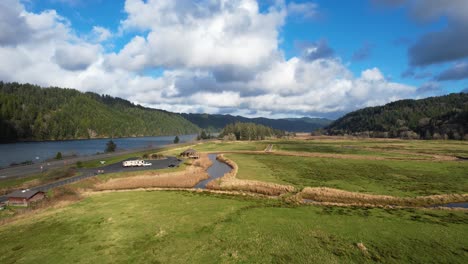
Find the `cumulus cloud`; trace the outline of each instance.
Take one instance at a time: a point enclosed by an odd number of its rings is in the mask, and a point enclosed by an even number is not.
[[[150,31],[146,37],[135,37],[122,51],[110,55],[110,65],[117,68],[127,68],[128,64],[132,70],[158,66],[173,67],[186,67],[190,68],[235,65],[246,67],[256,67],[277,54],[278,50],[278,28],[283,25],[286,14],[284,9],[271,8],[265,13],[260,12],[257,2],[253,0],[223,1],[201,1],[201,3],[185,0],[161,0],[157,1],[127,0],[125,6],[128,17],[122,23],[123,30],[137,29]]]
[[[431,32],[424,35],[413,45],[410,48],[408,52],[411,66],[422,66],[453,61],[468,57],[468,38],[468,24],[461,26],[453,26],[440,32]]]
[[[57,48],[53,57],[53,58],[58,65],[64,69],[72,71],[85,70],[94,62],[98,59],[99,50],[98,47],[87,44],[80,45],[65,45]]]
[[[93,26],[92,31],[92,39],[97,42],[102,42],[107,40],[111,38],[112,37],[112,33],[107,29],[103,27],[97,26]]]
[[[356,77],[333,51],[325,39],[304,45],[300,55],[286,59],[279,47],[281,26],[292,8],[280,0],[262,12],[254,0],[219,1],[215,0],[197,1],[179,0],[175,1],[163,0],[127,0],[125,5],[126,19],[121,22],[121,30],[134,36],[122,49],[108,54],[97,40],[104,41],[109,37],[108,31],[95,27],[90,34],[96,33],[97,39],[77,36],[68,21],[52,10],[39,13],[27,12],[18,1],[9,0],[14,8],[0,10],[10,18],[1,20],[8,27],[15,27],[15,23],[22,20],[26,34],[22,39],[4,34],[0,46],[0,61],[9,61],[0,65],[0,79],[6,81],[31,82],[39,85],[69,87],[122,97],[137,103],[176,112],[193,112],[226,113],[279,117],[305,115],[335,117],[357,108],[382,104],[398,99],[417,96],[417,88],[389,81],[378,68],[369,68]],[[147,76],[142,72],[160,67],[164,69],[159,76]]]
[[[20,3],[16,0],[5,0],[0,2],[0,45],[15,45],[28,39],[30,28],[26,20],[25,16],[21,14],[23,9]]]
[[[456,80],[468,79],[468,63],[464,62],[466,63],[462,63],[456,64],[452,67],[440,73],[435,79],[439,81]]]
[[[468,57],[468,30],[468,1],[464,0],[449,0],[445,1],[435,0],[373,0],[374,2],[392,6],[407,6],[410,16],[414,19],[421,22],[429,22],[443,17],[447,18],[447,27],[439,31],[431,32],[422,35],[408,50],[409,61],[411,66],[424,66],[454,61]]]
[[[333,56],[334,54],[334,50],[328,45],[328,41],[325,39],[320,39],[319,41],[312,43],[301,43],[300,45],[302,49],[302,57],[306,60],[311,61],[323,58],[328,58]]]

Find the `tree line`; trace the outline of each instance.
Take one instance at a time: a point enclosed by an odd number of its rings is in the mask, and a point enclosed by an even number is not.
[[[325,128],[324,132],[333,135],[352,135],[366,137],[397,138],[418,139],[450,139],[459,140],[463,139],[468,140],[468,93],[460,93],[417,100],[403,100],[376,107],[370,107],[355,111],[344,116]]]
[[[89,92],[83,93],[73,89],[66,89],[54,87],[44,88],[30,84],[8,83],[0,82],[0,142],[11,142],[29,140],[54,140],[145,136],[151,136],[198,133],[199,128],[178,114],[172,113],[166,111],[153,109],[134,104],[126,100],[105,95],[101,95]]]
[[[225,126],[220,134],[220,137],[230,140],[263,140],[267,138],[274,137],[281,137],[285,136],[285,132],[281,130],[271,128],[263,125],[259,125],[254,123],[246,123],[236,122],[238,123],[229,124]]]

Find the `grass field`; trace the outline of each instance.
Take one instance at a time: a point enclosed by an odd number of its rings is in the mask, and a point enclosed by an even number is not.
[[[225,156],[231,159],[237,163],[239,167],[237,178],[264,181],[282,184],[288,184],[301,188],[306,186],[315,187],[330,187],[344,190],[377,194],[385,194],[397,196],[412,196],[451,193],[468,193],[468,162],[440,162],[418,161],[388,160],[363,160],[303,157],[290,156],[243,154],[229,154]]]
[[[80,202],[62,209],[50,209],[42,213],[0,227],[0,263],[170,263],[371,263],[377,261],[385,263],[467,263],[468,214],[463,212],[446,211],[393,210],[303,206],[291,207],[274,200],[246,199],[235,197],[175,192],[143,192],[110,193],[91,196]]]
[[[308,152],[330,153],[335,154],[354,154],[401,158],[410,157],[415,154],[430,155],[443,155],[463,157],[468,157],[468,141],[437,141],[433,140],[429,141],[417,140],[399,140],[395,139],[389,140],[362,139],[358,140],[353,140],[319,139],[317,140],[281,140],[269,142],[275,145],[276,150]],[[423,155],[417,158],[424,158]]]

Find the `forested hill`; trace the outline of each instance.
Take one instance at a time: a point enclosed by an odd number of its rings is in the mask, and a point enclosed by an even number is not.
[[[0,141],[5,142],[23,140],[54,140],[88,138],[110,137],[146,136],[171,135],[197,133],[199,128],[178,114],[143,107],[122,99],[108,96],[103,96],[93,93],[82,93],[76,90],[59,88],[43,88],[29,84],[7,83],[0,82]]]
[[[257,118],[248,118],[240,116],[213,114],[182,114],[183,117],[202,128],[211,131],[221,131],[226,125],[239,122],[260,124],[275,129],[292,132],[309,132],[318,128],[322,128],[331,123],[331,120],[320,118],[301,118],[279,119]]]
[[[434,97],[418,100],[404,100],[398,101],[382,106],[365,108],[348,114],[337,120],[331,124],[326,128],[329,134],[336,135],[351,134],[374,137],[393,137],[412,138],[435,139],[468,139],[468,93],[459,93],[438,97]]]

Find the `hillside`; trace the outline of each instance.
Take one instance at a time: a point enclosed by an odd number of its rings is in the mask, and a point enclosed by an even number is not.
[[[266,126],[276,129],[292,132],[309,132],[318,128],[322,128],[331,123],[331,120],[320,118],[301,118],[279,119],[257,118],[248,118],[240,116],[213,114],[182,114],[183,117],[200,127],[212,131],[221,131],[226,125],[236,123],[236,122],[260,124]]]
[[[8,83],[0,82],[0,142],[9,142],[27,140],[55,140],[89,138],[121,137],[134,136],[152,136],[196,133],[199,128],[178,114],[143,107],[122,99],[99,95],[94,93],[83,93],[73,89],[53,88],[42,88],[38,86],[28,84]]]
[[[329,134],[336,135],[350,134],[374,137],[393,137],[412,138],[435,139],[468,139],[468,93],[459,93],[438,97],[434,97],[418,100],[403,100],[376,107],[370,107],[355,111],[346,115],[329,125],[326,129]]]

